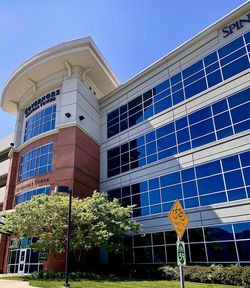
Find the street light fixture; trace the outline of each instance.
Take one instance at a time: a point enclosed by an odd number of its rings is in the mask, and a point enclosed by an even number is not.
[[[71,219],[72,201],[72,189],[71,189],[67,186],[56,186],[55,188],[55,192],[58,193],[64,193],[69,194],[69,198],[68,215],[68,220],[67,239],[66,253],[65,274],[65,282],[64,287],[70,287],[69,282],[68,284],[69,277],[69,273],[68,269],[69,265],[69,257],[70,243],[71,225]]]

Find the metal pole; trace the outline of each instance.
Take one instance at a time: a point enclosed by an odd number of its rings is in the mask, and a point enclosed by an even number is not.
[[[184,273],[183,266],[179,266],[180,276],[180,288],[184,288]],[[179,235],[178,237],[177,235],[177,240],[180,241]]]
[[[65,273],[65,282],[64,287],[70,287],[69,283],[68,285],[69,275],[69,259],[70,247],[70,243],[71,225],[71,219],[72,201],[72,190],[70,190],[69,193],[69,199],[68,216],[68,221],[67,238],[66,254]]]

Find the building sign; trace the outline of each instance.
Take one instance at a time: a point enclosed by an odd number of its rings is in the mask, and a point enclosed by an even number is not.
[[[16,192],[18,192],[29,189],[39,186],[42,186],[44,184],[48,184],[49,182],[49,178],[42,178],[44,179],[39,179],[26,184],[16,188]]]
[[[181,240],[189,223],[189,220],[186,215],[182,207],[181,203],[177,200],[176,200],[172,207],[171,211],[170,211],[168,216],[179,238],[179,240]]]
[[[60,89],[55,90],[57,91],[53,91],[41,97],[34,102],[28,107],[25,110],[25,118],[26,118],[30,115],[35,111],[41,107],[47,104],[56,100],[56,96],[60,94]]]
[[[229,36],[231,34],[235,32],[235,31],[240,29],[244,27],[246,23],[250,23],[250,13],[245,16],[245,17],[240,19],[235,22],[231,23],[230,25],[226,26],[222,29],[223,34],[223,38],[225,38]]]

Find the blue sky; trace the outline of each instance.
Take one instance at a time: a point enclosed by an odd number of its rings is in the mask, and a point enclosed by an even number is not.
[[[47,0],[40,1],[24,0],[12,0],[10,1],[0,1],[0,91],[2,91],[6,81],[14,70],[26,60],[41,51],[59,43],[82,37],[91,36],[99,49],[120,81],[123,83],[160,58],[246,1],[242,0],[121,0]],[[6,136],[14,131],[15,125],[15,117],[4,112],[0,108],[0,138]]]

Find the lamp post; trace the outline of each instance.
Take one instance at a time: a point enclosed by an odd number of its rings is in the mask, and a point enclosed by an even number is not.
[[[72,190],[67,186],[56,186],[55,188],[55,192],[60,193],[64,193],[69,194],[69,198],[68,215],[68,220],[67,239],[66,253],[65,274],[65,282],[64,287],[70,287],[69,282],[68,284],[69,276],[69,257],[70,243],[71,225],[71,219],[72,201]]]

